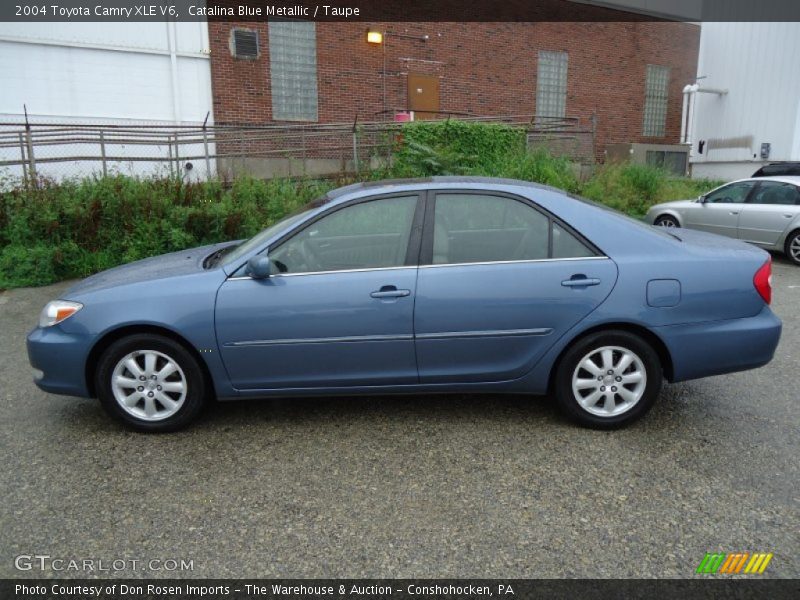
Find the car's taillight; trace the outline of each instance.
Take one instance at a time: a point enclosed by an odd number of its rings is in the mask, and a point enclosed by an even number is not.
[[[761,266],[754,276],[753,283],[757,291],[767,304],[771,303],[772,290],[771,257],[770,257],[765,264]]]

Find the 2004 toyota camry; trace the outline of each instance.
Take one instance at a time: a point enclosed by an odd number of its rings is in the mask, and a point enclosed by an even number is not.
[[[28,350],[37,385],[47,392],[98,398],[110,414],[143,431],[171,430],[189,423],[209,398],[224,400],[255,397],[393,393],[479,392],[552,393],[566,413],[586,426],[615,427],[641,417],[655,402],[664,378],[672,382],[759,367],[772,360],[782,326],[771,310],[771,261],[765,250],[708,233],[652,227],[553,189],[521,181],[469,178],[432,179],[361,184],[340,188],[246,241],[215,245],[144,260],[91,276],[45,307],[38,326],[28,336]]]

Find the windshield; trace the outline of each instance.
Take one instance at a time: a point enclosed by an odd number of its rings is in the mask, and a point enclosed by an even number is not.
[[[257,248],[272,237],[286,230],[311,212],[318,205],[318,201],[304,207],[301,212],[290,215],[257,234],[253,237],[237,246],[231,247],[228,253],[220,257],[222,261],[222,265],[229,265]]]

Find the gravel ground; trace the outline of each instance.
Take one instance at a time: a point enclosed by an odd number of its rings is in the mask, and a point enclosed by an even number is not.
[[[23,341],[43,305],[66,288],[65,284],[0,293],[0,446],[5,461],[0,472],[0,577],[77,575],[81,572],[16,571],[15,556],[38,553],[68,559],[138,560],[137,570],[100,573],[104,576],[287,577],[690,577],[707,551],[774,551],[766,576],[800,577],[797,374],[800,363],[800,270],[776,256],[774,308],[784,322],[784,335],[774,361],[761,370],[666,386],[655,409],[639,424],[616,433],[578,429],[562,419],[549,399],[514,396],[383,397],[253,401],[215,405],[191,430],[169,435],[144,435],[126,431],[108,418],[95,401],[46,395],[32,384]],[[192,559],[192,571],[141,570],[148,560]]]

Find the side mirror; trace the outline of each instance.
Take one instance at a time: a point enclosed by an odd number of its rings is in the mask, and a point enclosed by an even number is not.
[[[247,265],[247,272],[253,279],[264,279],[269,277],[271,272],[271,265],[268,257],[264,255],[257,255],[249,258]]]
[[[706,199],[705,195],[700,195],[697,200],[700,204],[704,204],[706,203]]]

